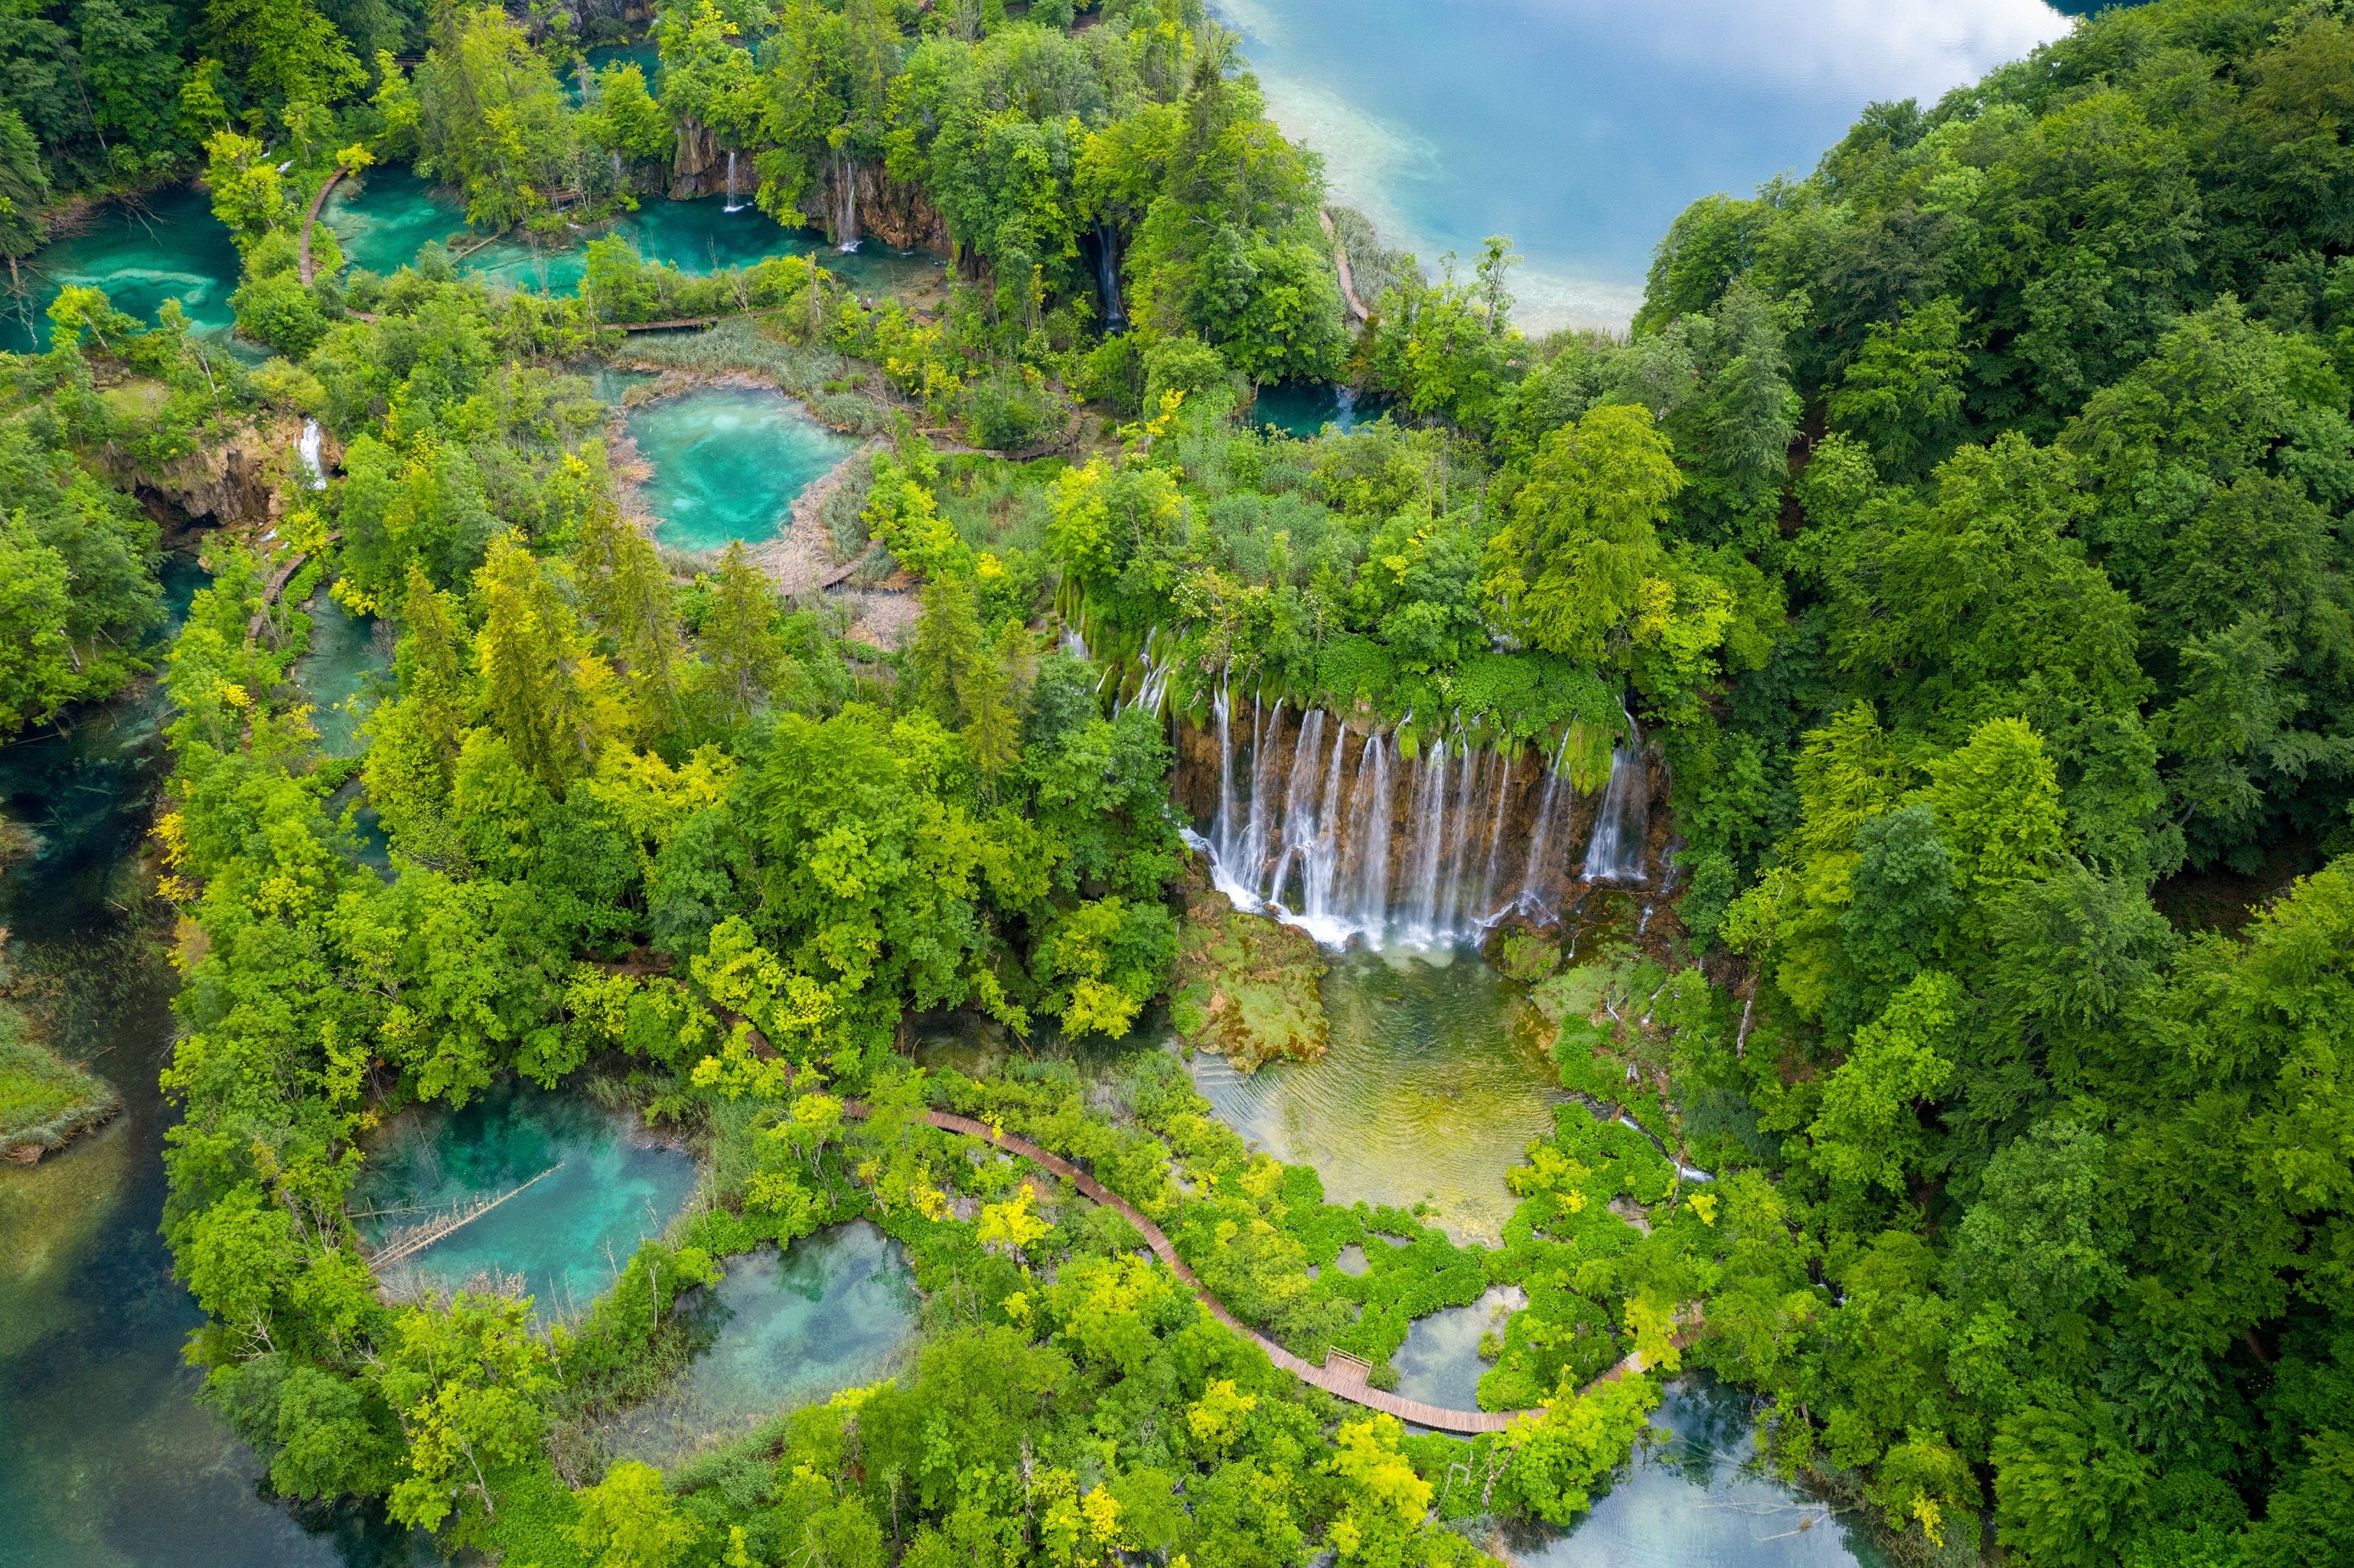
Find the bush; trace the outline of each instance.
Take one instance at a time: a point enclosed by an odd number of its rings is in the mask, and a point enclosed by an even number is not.
[[[231,297],[239,333],[294,360],[304,358],[326,334],[327,322],[315,293],[290,271],[249,279]]]
[[[972,388],[970,402],[970,425],[975,444],[1001,451],[1023,450],[1041,446],[1062,435],[1069,426],[1069,407],[1045,384],[1009,374],[999,374],[986,378]]]

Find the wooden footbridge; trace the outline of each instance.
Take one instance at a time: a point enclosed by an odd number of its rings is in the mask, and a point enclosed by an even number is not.
[[[1543,1408],[1505,1413],[1454,1409],[1407,1399],[1370,1386],[1368,1362],[1339,1351],[1329,1355],[1323,1365],[1312,1364],[1237,1319],[1197,1278],[1163,1232],[1136,1208],[1067,1160],[980,1120],[928,1107],[921,1116],[930,1126],[983,1139],[1070,1181],[1083,1196],[1122,1215],[1144,1238],[1155,1255],[1193,1291],[1204,1308],[1220,1321],[1257,1346],[1277,1367],[1341,1399],[1426,1428],[1465,1435],[1502,1432],[1522,1417],[1543,1414]],[[1631,1355],[1596,1378],[1596,1384],[1633,1375],[1643,1370],[1640,1356]],[[844,1100],[844,1115],[856,1120],[871,1115],[871,1107],[856,1100]]]
[[[383,1245],[366,1258],[371,1272],[407,1259],[486,1214],[563,1168],[560,1162],[504,1192],[461,1203],[435,1218],[393,1234]]]

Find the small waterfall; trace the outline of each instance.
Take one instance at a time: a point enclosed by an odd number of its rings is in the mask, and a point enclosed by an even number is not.
[[[1307,864],[1319,829],[1316,815],[1317,765],[1327,715],[1322,709],[1313,709],[1305,714],[1286,783],[1280,831],[1274,865],[1267,875],[1264,892],[1267,902],[1280,907],[1288,883],[1297,868],[1304,885]]]
[[[617,190],[624,181],[624,173],[621,156],[617,148],[610,152],[609,155],[614,183]]]
[[[837,185],[839,195],[837,233],[837,249],[843,254],[854,253],[860,247],[856,214],[856,166],[844,153],[837,155]]]
[[[1125,332],[1129,325],[1119,287],[1116,257],[1116,237],[1108,224],[1098,220],[1096,226],[1097,276],[1103,303],[1105,330],[1108,335]]]
[[[1145,645],[1140,656],[1141,673],[1136,693],[1123,700],[1116,695],[1113,709],[1114,716],[1129,706],[1141,706],[1157,715],[1163,705],[1169,683],[1177,663],[1173,656],[1163,657],[1158,628],[1149,632]],[[1081,656],[1085,656],[1084,641],[1080,645]]]
[[[1351,909],[1352,925],[1365,935],[1370,946],[1379,951],[1386,932],[1389,895],[1389,863],[1394,799],[1394,782],[1388,738],[1377,732],[1369,737],[1360,756],[1353,798],[1352,837],[1358,850],[1356,892]]]
[[[1263,731],[1257,721],[1257,705],[1255,698],[1254,746],[1251,765],[1249,805],[1235,869],[1239,878],[1258,903],[1257,890],[1267,869],[1270,852],[1277,760],[1281,749],[1285,703],[1280,696],[1268,715]]]
[[[723,212],[731,214],[740,210],[746,205],[737,199],[737,151],[730,148],[726,154],[725,198]]]
[[[1491,922],[1502,912],[1496,902],[1505,810],[1510,798],[1513,756],[1512,748],[1508,746],[1503,750],[1503,767],[1496,791],[1494,815],[1490,825],[1488,848],[1479,904],[1481,926]]]
[[[1563,769],[1569,736],[1564,733],[1544,783],[1530,840],[1530,850],[1515,906],[1534,916],[1543,917],[1552,913],[1543,889],[1549,869],[1547,855],[1563,797]]]
[[[1218,747],[1219,772],[1216,811],[1212,823],[1213,862],[1231,862],[1233,847],[1233,777],[1234,768],[1228,679],[1223,676],[1213,700],[1213,715]]]
[[[1467,738],[1463,744],[1463,757],[1455,816],[1455,829],[1446,854],[1446,885],[1439,900],[1438,912],[1444,929],[1451,936],[1467,935],[1462,906],[1463,869],[1470,857],[1472,826],[1484,754],[1471,747]]]
[[[1405,941],[1426,948],[1442,937],[1438,902],[1446,825],[1447,748],[1443,737],[1430,747],[1420,765],[1421,777],[1409,825],[1409,840],[1415,850],[1410,916],[1404,934]]]
[[[298,457],[302,468],[308,488],[316,491],[327,488],[327,481],[323,470],[321,451],[322,435],[321,427],[315,419],[306,419],[298,442]]]
[[[1581,874],[1588,882],[1643,882],[1649,788],[1639,730],[1630,714],[1627,715],[1628,736],[1614,749],[1611,771],[1586,851]]]
[[[1064,653],[1081,660],[1089,658],[1089,652],[1084,638],[1076,627],[1066,623],[1062,629],[1058,641],[1059,650]]]

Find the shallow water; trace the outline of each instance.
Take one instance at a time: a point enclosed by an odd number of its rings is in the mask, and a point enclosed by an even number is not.
[[[888,1376],[915,1340],[918,1298],[903,1249],[871,1223],[860,1220],[808,1236],[780,1255],[772,1247],[727,1260],[726,1277],[715,1287],[692,1293],[680,1303],[701,1346],[681,1378],[662,1394],[617,1419],[606,1433],[615,1456],[666,1465],[737,1436],[775,1414]]]
[[[907,287],[941,271],[938,260],[867,246],[850,255],[832,250],[812,231],[784,228],[748,203],[729,213],[723,196],[687,201],[643,200],[637,209],[600,225],[568,231],[558,245],[535,244],[519,234],[504,235],[466,253],[458,265],[461,272],[542,294],[576,291],[585,274],[587,240],[610,232],[630,239],[642,257],[697,275],[754,264],[769,257],[819,254],[826,266],[863,291]],[[462,205],[452,193],[397,166],[340,184],[322,216],[336,234],[350,266],[387,274],[408,263],[427,242],[440,241],[461,250],[482,238],[468,229]]]
[[[1872,1543],[1857,1515],[1833,1515],[1821,1501],[1767,1476],[1757,1467],[1747,1395],[1701,1377],[1672,1381],[1650,1422],[1663,1440],[1638,1455],[1585,1519],[1567,1532],[1530,1532],[1509,1542],[1510,1560],[1523,1568],[1886,1568],[1891,1561]]]
[[[1331,1201],[1409,1206],[1429,1196],[1437,1222],[1459,1239],[1495,1240],[1515,1202],[1503,1180],[1532,1140],[1549,1136],[1561,1091],[1543,1047],[1543,1020],[1521,991],[1473,952],[1448,948],[1432,956],[1375,955],[1357,948],[1334,959],[1322,987],[1331,1039],[1325,1055],[1310,1063],[1275,1062],[1245,1077],[1214,1055],[1196,1055],[1193,1078],[1222,1120],[1280,1160],[1316,1166]]]
[[[1363,406],[1350,388],[1320,383],[1272,385],[1260,389],[1251,412],[1253,423],[1304,438],[1316,436],[1329,426],[1343,433],[1354,429],[1362,419],[1378,417],[1379,406]]]
[[[394,1288],[453,1290],[474,1282],[515,1284],[533,1299],[540,1321],[572,1319],[605,1290],[644,1237],[660,1234],[684,1206],[698,1182],[696,1161],[684,1150],[642,1139],[629,1122],[578,1096],[507,1082],[457,1110],[424,1107],[397,1118],[369,1142],[366,1169],[350,1204],[374,1242],[482,1199],[524,1190],[408,1257],[378,1272]]]
[[[1468,1410],[1478,1409],[1478,1382],[1491,1365],[1479,1357],[1481,1336],[1493,1330],[1500,1337],[1508,1312],[1525,1305],[1525,1293],[1512,1287],[1493,1287],[1470,1305],[1439,1309],[1412,1322],[1404,1343],[1390,1360],[1399,1377],[1395,1392],[1403,1397],[1446,1408]]]
[[[818,424],[799,403],[769,387],[707,387],[640,406],[626,417],[629,433],[653,472],[644,488],[646,503],[661,522],[656,536],[663,546],[692,552],[722,549],[732,540],[758,541],[775,536],[788,524],[793,500],[850,454],[856,443]]]
[[[1387,243],[1416,250],[1430,270],[1451,249],[1470,267],[1486,235],[1508,234],[1527,261],[1515,276],[1523,324],[1623,326],[1638,303],[1652,246],[1688,203],[1717,190],[1744,195],[1778,173],[1806,173],[1870,101],[1917,95],[1925,102],[2067,31],[2068,20],[2041,0],[1668,0],[1640,6],[1581,0],[1213,0],[1218,17],[1237,29],[1278,124],[1324,155],[1334,198],[1373,216]]]
[[[346,1510],[298,1518],[255,1489],[260,1467],[249,1450],[193,1400],[201,1374],[182,1363],[181,1347],[202,1316],[172,1274],[159,1226],[164,1195],[162,1138],[174,1115],[156,1086],[174,1036],[169,1001],[176,982],[158,938],[138,916],[136,857],[166,765],[157,725],[165,705],[152,683],[109,705],[74,715],[71,729],[0,747],[0,802],[39,836],[37,852],[0,876],[0,926],[14,929],[5,954],[11,972],[53,988],[60,1045],[103,1075],[122,1095],[122,1111],[107,1126],[33,1168],[0,1167],[0,1565],[105,1567],[120,1564],[285,1568],[432,1561],[419,1542]],[[202,576],[185,557],[170,558],[163,577],[175,630]]]
[[[47,308],[68,285],[103,289],[115,307],[150,324],[165,299],[177,298],[196,328],[225,338],[235,323],[229,299],[239,282],[240,260],[226,229],[212,215],[208,196],[189,186],[176,186],[151,194],[137,204],[112,201],[99,207],[82,232],[55,240],[22,263],[27,292],[11,297],[1,291],[0,350],[37,353],[49,343]]]

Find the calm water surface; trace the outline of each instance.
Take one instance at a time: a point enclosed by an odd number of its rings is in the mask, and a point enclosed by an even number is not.
[[[239,275],[239,259],[227,230],[212,215],[208,196],[188,185],[153,193],[136,202],[111,202],[97,207],[80,231],[47,245],[23,263],[26,292],[15,295],[1,294],[0,350],[37,353],[49,343],[47,308],[68,285],[102,289],[116,308],[150,323],[165,299],[177,298],[196,328],[225,338],[234,324],[230,299]]]
[[[1835,1514],[1819,1499],[1771,1478],[1757,1464],[1748,1396],[1702,1377],[1671,1382],[1650,1421],[1658,1440],[1641,1452],[1577,1525],[1566,1532],[1532,1532],[1508,1542],[1510,1560],[1524,1568],[1893,1568],[1854,1513]]]
[[[1212,8],[1240,33],[1278,124],[1324,155],[1335,198],[1369,213],[1389,243],[1416,250],[1430,268],[1450,249],[1469,262],[1488,234],[1511,235],[1526,265],[1516,274],[1522,323],[1623,325],[1637,306],[1650,251],[1672,218],[1693,199],[1721,190],[1741,195],[1778,174],[1805,174],[1871,101],[1936,96],[2067,31],[2069,20],[2041,0],[1658,0],[1644,5],[1589,0],[1215,0]]]
[[[858,1221],[806,1236],[781,1254],[770,1247],[728,1259],[721,1284],[683,1298],[679,1308],[700,1348],[684,1372],[670,1389],[617,1420],[607,1435],[616,1456],[666,1465],[744,1433],[776,1413],[824,1399],[843,1389],[876,1382],[895,1371],[914,1341],[919,1300],[903,1249],[870,1222]]]
[[[736,540],[756,542],[773,537],[787,525],[794,499],[849,454],[856,444],[814,421],[800,403],[769,387],[707,387],[642,405],[626,416],[629,434],[653,472],[643,489],[647,503],[662,523],[656,536],[664,546],[691,551],[718,550]]]
[[[377,1240],[489,1198],[515,1193],[406,1260],[378,1272],[397,1287],[428,1287],[447,1292],[475,1282],[515,1281],[532,1298],[541,1321],[574,1318],[607,1288],[644,1236],[659,1235],[684,1207],[699,1180],[696,1163],[686,1151],[642,1138],[625,1117],[603,1110],[577,1094],[543,1091],[509,1080],[457,1110],[421,1107],[394,1119],[370,1144],[366,1169],[350,1206]]]

